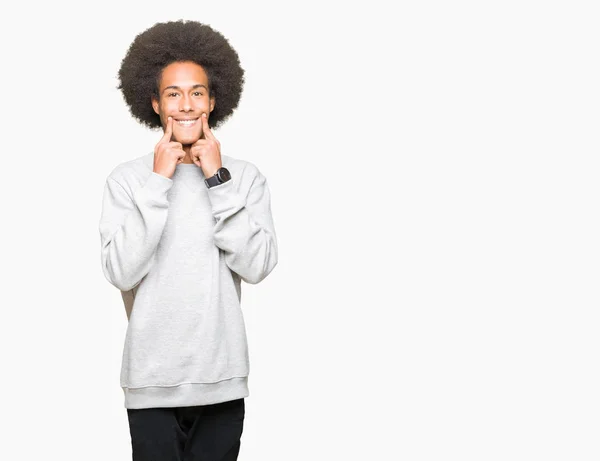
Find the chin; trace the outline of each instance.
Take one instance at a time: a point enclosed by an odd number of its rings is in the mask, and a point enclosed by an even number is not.
[[[197,135],[188,135],[184,136],[178,135],[180,136],[175,136],[175,140],[183,145],[190,145],[194,143],[200,139],[200,134],[195,134]]]
[[[193,137],[187,137],[180,140],[178,139],[177,141],[181,143],[183,145],[191,145],[198,141],[199,137],[191,138]]]

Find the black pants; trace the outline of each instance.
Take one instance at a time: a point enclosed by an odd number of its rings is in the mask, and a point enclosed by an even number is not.
[[[135,409],[127,409],[131,437],[133,461],[234,461],[238,458],[245,414],[245,403],[243,398],[235,400],[209,405],[182,407]]]

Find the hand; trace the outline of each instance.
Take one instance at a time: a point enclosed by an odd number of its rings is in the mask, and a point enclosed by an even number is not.
[[[177,142],[171,142],[173,123],[173,119],[169,115],[163,137],[160,140],[155,147],[154,152],[154,164],[153,171],[166,177],[171,178],[175,171],[176,165],[182,162],[185,156],[185,152],[181,143]]]
[[[201,138],[193,144],[190,150],[191,159],[197,166],[201,168],[206,178],[213,176],[222,165],[220,149],[220,143],[212,133],[208,125],[208,118],[205,112],[201,116],[203,127],[203,132]]]

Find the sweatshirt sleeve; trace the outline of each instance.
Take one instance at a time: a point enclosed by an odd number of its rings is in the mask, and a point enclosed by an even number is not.
[[[152,172],[142,186],[128,193],[124,187],[110,176],[106,181],[103,195],[102,210],[99,226],[101,241],[101,261],[104,275],[111,284],[123,291],[127,291],[135,287],[150,270],[153,264],[156,250],[166,223],[169,204],[167,194],[173,183],[171,179],[156,173]]]
[[[274,268],[278,261],[278,251],[277,240],[271,211],[270,192],[266,179],[252,164],[243,170],[241,177],[234,177],[225,183],[209,188],[208,193],[211,202],[213,215],[216,220],[213,236],[215,245],[225,252],[225,262],[231,270],[239,275],[246,283],[256,284],[263,280]]]

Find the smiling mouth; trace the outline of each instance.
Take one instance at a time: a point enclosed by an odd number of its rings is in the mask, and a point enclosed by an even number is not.
[[[177,124],[183,127],[191,127],[195,125],[198,120],[199,119],[195,119],[191,120],[176,120]]]

